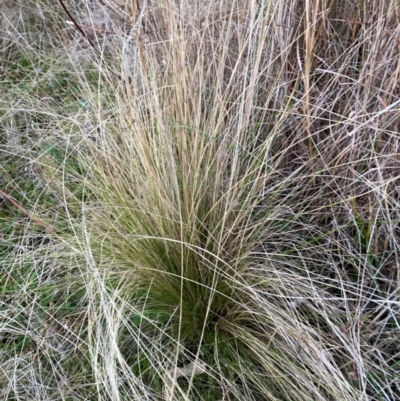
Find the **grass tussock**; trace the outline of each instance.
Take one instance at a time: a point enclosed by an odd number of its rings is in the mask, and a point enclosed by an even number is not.
[[[260,400],[396,400],[400,392],[399,249],[400,244],[399,191],[400,184],[399,119],[399,4],[394,1],[359,2],[330,0],[181,2],[170,0],[127,2],[39,2],[7,0],[1,17],[0,112],[0,264],[0,390],[4,400]]]

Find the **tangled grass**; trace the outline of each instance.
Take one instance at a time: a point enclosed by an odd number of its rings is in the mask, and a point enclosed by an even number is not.
[[[247,0],[208,2],[167,0],[128,2],[62,1],[6,1],[1,17],[1,68],[0,207],[0,264],[0,390],[4,400],[289,400],[396,400],[400,393],[399,248],[400,244],[399,193],[400,184],[399,3],[391,0],[362,1],[314,0]]]

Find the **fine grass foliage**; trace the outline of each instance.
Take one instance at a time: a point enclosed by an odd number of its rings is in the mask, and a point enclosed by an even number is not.
[[[5,94],[0,103],[1,136],[0,141],[0,391],[4,400],[56,399],[67,400],[249,400],[395,400],[400,392],[399,249],[400,232],[399,201],[399,56],[398,3],[388,0],[372,2],[298,0],[198,2],[194,1],[105,1],[59,2],[7,1],[2,11],[0,85]]]

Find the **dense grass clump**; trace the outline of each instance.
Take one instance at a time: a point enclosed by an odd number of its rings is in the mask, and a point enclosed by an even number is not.
[[[389,0],[370,2],[310,0],[130,1],[7,1],[1,13],[0,116],[1,123],[0,150],[0,392],[4,400],[205,400],[209,401],[314,400],[396,400],[400,392],[399,249],[400,245],[399,58],[399,4]]]

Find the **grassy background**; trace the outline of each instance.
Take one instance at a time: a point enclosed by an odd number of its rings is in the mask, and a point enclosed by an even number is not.
[[[394,1],[306,0],[183,2],[169,0],[128,2],[63,1],[71,15],[67,15],[60,2],[6,0],[0,16],[0,392],[4,400],[396,400],[400,393],[399,250],[400,240],[399,195],[400,159],[399,144],[399,3]]]

